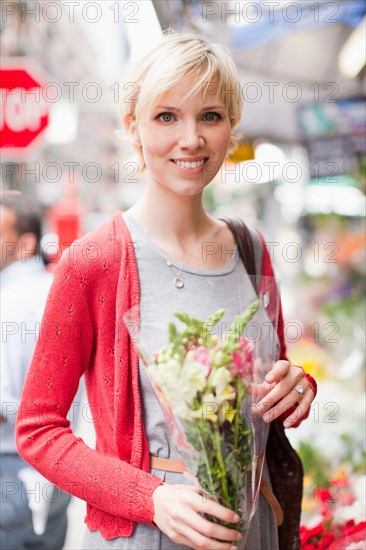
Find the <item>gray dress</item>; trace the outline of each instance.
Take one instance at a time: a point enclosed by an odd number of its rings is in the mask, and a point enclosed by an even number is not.
[[[173,285],[173,277],[180,272],[181,265],[170,257],[174,270],[167,265],[167,256],[149,237],[128,211],[122,214],[133,239],[139,274],[141,294],[140,301],[141,337],[149,350],[158,349],[166,343],[168,322],[173,321],[179,329],[182,323],[173,315],[175,311],[187,312],[192,316],[203,319],[217,310],[224,307],[225,313],[219,324],[219,333],[229,328],[232,319],[257,297],[245,270],[238,257],[237,249],[222,254],[223,266],[215,269],[200,269],[184,266],[181,275],[185,287],[178,289]],[[98,549],[119,550],[186,550],[188,547],[174,543],[158,529],[151,527],[146,524],[138,524],[130,538],[119,537],[106,541],[98,531],[86,530],[82,546],[84,550]],[[139,377],[142,400],[143,419],[151,453],[162,458],[176,458],[170,442],[164,417],[146,373],[145,367],[140,360]],[[251,524],[245,550],[278,550],[277,528],[272,510],[261,493],[259,503]],[[170,484],[183,484],[187,482],[183,474],[153,470],[149,471]],[[263,322],[257,313],[252,322],[256,324]]]

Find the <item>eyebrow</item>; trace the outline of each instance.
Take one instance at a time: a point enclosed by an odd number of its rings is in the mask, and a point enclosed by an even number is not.
[[[170,106],[156,106],[155,109],[159,110],[161,109],[169,111],[181,112],[182,111],[178,108]],[[208,110],[223,109],[227,108],[223,105],[216,105],[212,106],[208,106],[203,109],[204,110]]]

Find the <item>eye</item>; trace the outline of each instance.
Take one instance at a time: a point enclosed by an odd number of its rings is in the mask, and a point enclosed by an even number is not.
[[[173,114],[168,112],[163,112],[165,113],[160,113],[156,118],[161,121],[167,123],[172,122],[174,117],[173,118]]]
[[[203,117],[204,119],[209,122],[214,122],[222,119],[221,115],[219,113],[213,112],[208,112],[203,115]]]

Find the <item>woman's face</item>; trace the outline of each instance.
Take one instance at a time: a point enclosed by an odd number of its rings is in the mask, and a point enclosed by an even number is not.
[[[211,95],[205,96],[200,92],[182,102],[182,98],[192,89],[194,82],[188,81],[182,85],[171,89],[158,98],[149,116],[142,114],[135,128],[131,130],[136,145],[141,147],[146,167],[148,180],[169,188],[178,194],[189,195],[194,195],[201,192],[210,182],[219,170],[226,156],[230,141],[231,133],[231,126],[226,108],[219,96]]]

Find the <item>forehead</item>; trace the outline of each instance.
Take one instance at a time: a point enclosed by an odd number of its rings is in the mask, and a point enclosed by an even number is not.
[[[192,79],[172,87],[154,99],[152,106],[153,109],[159,106],[171,106],[175,108],[185,108],[193,105],[196,106],[201,106],[204,108],[211,105],[219,106],[226,109],[226,106],[222,99],[219,89],[218,84],[214,82],[206,83],[198,87],[195,91],[195,83]]]

